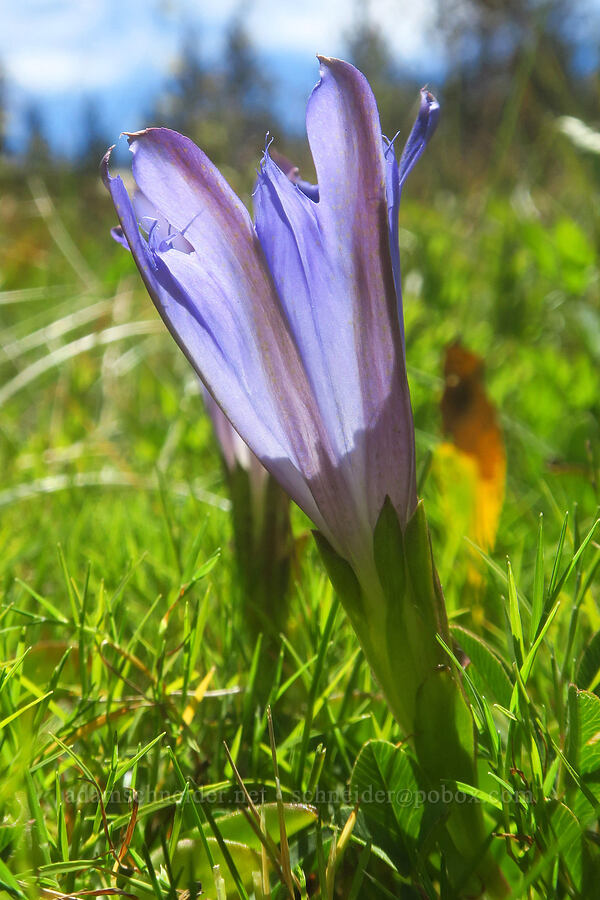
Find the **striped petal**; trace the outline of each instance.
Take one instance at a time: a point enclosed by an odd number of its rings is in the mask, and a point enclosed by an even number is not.
[[[190,254],[173,248],[162,249],[143,239],[129,196],[120,177],[112,178],[108,172],[109,154],[104,158],[103,177],[114,201],[122,229],[152,299],[177,343],[241,436],[287,491],[317,524],[331,535],[309,486],[321,470],[319,459],[324,451],[319,420],[311,414],[313,405],[307,382],[249,219],[239,201],[232,203],[221,187],[221,178],[208,161],[194,159],[195,171],[189,169],[186,154],[201,153],[189,140],[161,128],[132,136],[132,147],[137,147],[135,173],[139,186],[149,201],[173,228],[181,232],[189,221],[183,221],[191,208],[204,209],[203,226],[186,231],[186,238],[195,249]],[[178,212],[168,200],[181,189],[183,178],[196,179],[197,196],[187,199],[184,213]],[[152,166],[161,157],[163,161],[156,191],[151,184]],[[208,180],[218,175],[218,186],[207,187],[201,176],[208,170]],[[229,218],[229,242],[224,234],[222,220]],[[186,162],[182,171],[177,161],[183,157]],[[205,226],[210,216],[213,228]]]
[[[380,123],[374,96],[364,76],[346,62],[321,58],[321,80],[311,95],[307,112],[307,131],[317,174],[319,197],[316,214],[326,257],[331,265],[339,309],[335,321],[336,340],[339,347],[338,363],[330,359],[332,372],[348,352],[351,361],[337,385],[344,420],[352,431],[354,470],[364,487],[368,519],[373,527],[388,493],[404,522],[410,515],[416,503],[414,436],[390,244],[386,162],[382,143]]]
[[[280,156],[277,165],[265,150],[254,197],[255,224],[218,170],[190,140],[167,129],[152,129],[129,135],[136,189],[133,206],[120,179],[110,177],[106,157],[103,174],[122,223],[114,237],[129,246],[159,312],[210,393],[244,441],[341,554],[357,567],[372,555],[371,535],[387,495],[405,524],[416,505],[414,434],[404,356],[397,225],[401,187],[436,126],[438,104],[424,91],[420,111],[399,164],[391,147],[383,144],[375,100],[367,81],[353,66],[336,59],[321,58],[321,80],[309,98],[306,128],[318,178],[318,187],[303,182],[293,165]]]

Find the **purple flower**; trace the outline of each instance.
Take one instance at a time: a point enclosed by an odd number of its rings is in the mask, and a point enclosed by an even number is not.
[[[420,111],[399,163],[389,142],[383,140],[374,96],[364,76],[347,62],[320,57],[321,79],[307,103],[307,131],[318,179],[318,188],[285,173],[265,150],[254,195],[255,223],[220,173],[191,140],[169,130],[154,128],[128,135],[138,193],[133,205],[121,179],[108,174],[109,152],[103,161],[103,177],[115,204],[123,232],[154,303],[179,346],[238,433],[332,545],[358,572],[371,566],[373,530],[387,495],[404,525],[416,506],[414,435],[405,364],[397,232],[401,188],[436,126],[439,106],[429,91],[422,91]]]

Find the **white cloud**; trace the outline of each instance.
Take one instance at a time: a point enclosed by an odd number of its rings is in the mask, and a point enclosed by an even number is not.
[[[345,35],[350,31],[356,19],[356,5],[350,0],[305,0],[302,4],[286,0],[275,3],[270,0],[259,0],[251,9],[250,20],[253,36],[258,45],[281,49],[302,50],[312,54],[317,52],[326,54],[342,52]],[[431,55],[431,37],[428,30],[433,21],[434,7],[433,0],[422,0],[418,3],[400,2],[396,0],[374,0],[369,7],[370,19],[380,27],[393,52],[401,58],[413,63],[425,54]]]
[[[0,33],[0,59],[9,77],[17,86],[31,94],[46,95],[72,91],[76,93],[97,90],[117,82],[128,74],[144,67],[166,73],[176,50],[183,27],[190,20],[198,25],[200,39],[209,55],[214,54],[224,27],[239,7],[238,0],[221,0],[204,9],[194,0],[183,0],[170,6],[155,0],[23,0],[11,4],[3,14],[3,27]],[[343,51],[344,37],[354,22],[355,4],[350,0],[258,0],[248,7],[247,27],[258,50],[307,54],[312,59],[315,53],[338,54]],[[381,28],[400,62],[413,65],[436,52],[425,30],[432,20],[433,0],[398,4],[398,0],[373,0],[370,8],[372,18]]]
[[[68,92],[79,93],[114,85],[124,76],[139,68],[167,68],[176,47],[175,35],[168,25],[153,18],[147,3],[137,0],[120,4],[115,0],[64,0],[55,3],[41,0],[24,0],[20,3],[12,3],[0,34],[0,61],[12,81],[21,89],[39,95]]]
[[[77,51],[68,53],[51,49],[36,51],[25,51],[6,59],[5,64],[10,78],[21,88],[27,92],[40,95],[58,93],[74,88],[79,91],[95,90],[99,85],[119,83],[120,75],[118,69],[111,70],[105,66],[105,59]]]

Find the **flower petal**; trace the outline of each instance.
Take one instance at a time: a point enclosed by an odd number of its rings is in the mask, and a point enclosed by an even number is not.
[[[436,128],[439,117],[439,103],[427,89],[422,89],[419,112],[403,151],[400,162],[396,161],[393,144],[388,142],[384,149],[385,156],[391,256],[398,303],[398,312],[404,350],[404,329],[399,250],[399,207],[402,188],[408,176],[421,155]]]
[[[388,212],[388,221],[390,252],[397,302],[398,319],[401,333],[403,353],[405,357],[405,339],[400,266],[399,241],[399,217],[400,189],[398,164],[394,152],[393,143],[388,143],[384,148],[386,175],[386,188]]]
[[[299,168],[286,157],[274,149],[271,154],[272,159],[291,182],[295,185],[308,197],[316,203],[319,199],[319,194],[318,185],[314,185],[300,178]]]
[[[254,197],[256,229],[297,345],[334,454],[333,471],[326,472],[327,479],[336,481],[340,486],[336,492],[337,536],[344,535],[347,554],[357,552],[350,547],[370,544],[371,524],[365,466],[367,465],[361,389],[356,360],[355,337],[347,293],[339,291],[335,276],[336,267],[330,259],[320,231],[316,205],[305,196],[266,152],[260,170]]]
[[[346,347],[347,353],[340,352],[339,334],[330,326],[343,312],[337,295],[331,266],[323,244],[316,215],[316,207],[265,152],[253,198],[256,218],[255,227],[305,369],[338,458],[351,449],[352,434],[357,426],[357,410],[351,418],[338,404],[338,386],[330,370],[330,363],[340,368],[348,358],[352,360],[353,346]],[[357,393],[353,399],[360,407],[360,397]]]
[[[421,155],[437,126],[439,119],[439,103],[430,91],[425,88],[421,90],[421,99],[419,112],[403,151],[399,165],[399,183],[401,188]]]
[[[366,486],[366,503],[370,522],[373,528],[388,492],[403,521],[413,512],[416,496],[413,428],[390,244],[386,170],[379,119],[374,97],[365,77],[349,64],[337,60],[321,58],[321,80],[310,97],[307,113],[307,131],[317,173],[320,199],[315,211],[338,302],[338,313],[332,323],[339,346],[337,366],[348,348],[352,348],[350,364],[343,367],[344,381],[340,379],[338,395],[342,400],[342,414],[355,430],[353,438],[354,471],[360,474],[360,483]],[[356,414],[356,397],[361,405]],[[335,374],[333,359],[330,370]]]
[[[331,535],[307,482],[319,471],[320,433],[318,418],[314,423],[306,379],[278,306],[278,300],[271,283],[260,268],[263,264],[255,244],[246,235],[236,244],[233,230],[228,255],[236,260],[234,274],[225,265],[215,274],[195,252],[187,253],[172,249],[151,249],[140,233],[131,202],[122,180],[108,173],[108,153],[103,163],[103,177],[115,204],[122,228],[151,297],[174,338],[211,393],[246,442],[292,497],[327,535]],[[144,191],[150,202],[179,230],[183,227],[162,209],[150,192]],[[177,177],[169,179],[169,166],[164,167],[160,180],[164,192],[164,181],[172,181],[177,188]],[[215,254],[215,247],[205,235],[207,258]],[[222,247],[224,240],[221,233],[217,238]],[[243,280],[248,270],[252,279]]]
[[[154,208],[146,196],[138,189],[132,198],[132,202],[137,219],[139,223],[150,222],[156,222],[156,232],[157,243],[166,242],[166,245],[187,253],[191,252],[193,248],[183,235],[182,233],[174,230],[157,209]]]
[[[120,225],[112,228],[111,231],[111,235],[114,240],[126,249],[129,250],[129,244],[121,226]]]
[[[397,213],[401,187],[436,124],[435,101],[427,94],[399,167],[390,148],[383,149],[376,103],[366,80],[352,65],[321,57],[321,79],[308,102],[307,129],[320,187],[306,185],[286,159],[278,168],[266,152],[255,193],[256,231],[243,205],[210,161],[189,139],[163,128],[129,135],[142,233],[121,180],[104,177],[120,213],[122,232],[118,239],[127,240],[157,307],[176,340],[238,433],[344,557],[355,562],[371,554],[369,540],[386,496],[390,496],[402,522],[408,521],[416,501],[414,434],[404,359],[397,238]]]

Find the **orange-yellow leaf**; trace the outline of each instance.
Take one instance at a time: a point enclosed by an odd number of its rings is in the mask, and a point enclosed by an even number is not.
[[[453,450],[457,457],[463,457],[462,468],[471,482],[474,495],[472,499],[472,509],[467,535],[485,551],[492,548],[495,542],[505,492],[506,460],[504,442],[494,406],[486,395],[484,381],[484,360],[458,343],[454,343],[447,348],[444,368],[445,388],[441,402],[441,408],[444,434],[451,440]],[[445,455],[452,455],[452,451],[446,446]]]

